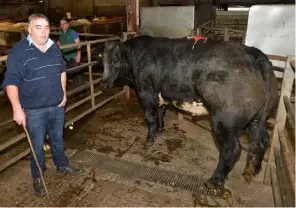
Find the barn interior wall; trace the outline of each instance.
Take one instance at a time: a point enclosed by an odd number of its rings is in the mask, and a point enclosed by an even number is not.
[[[4,20],[8,19],[12,19],[20,21],[26,21],[30,13],[36,12],[43,13],[44,11],[44,9],[43,4],[22,4],[20,5],[16,4],[12,4],[10,5],[1,5],[0,8],[0,20],[6,21]]]
[[[70,12],[73,18],[81,18],[91,16],[124,16],[126,12],[126,0],[82,0],[84,1],[78,0],[62,0],[64,1],[56,0],[44,0],[44,7],[45,9],[51,17],[60,17],[60,14],[54,15],[55,11],[55,8],[59,8],[62,12],[64,17],[66,12]],[[140,6],[150,6],[152,0],[139,0]]]

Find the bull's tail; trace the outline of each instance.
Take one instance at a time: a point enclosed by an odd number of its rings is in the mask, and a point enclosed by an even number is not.
[[[264,128],[265,123],[267,119],[269,111],[269,106],[271,98],[271,75],[273,68],[272,70],[272,65],[270,61],[265,59],[266,60],[260,60],[257,62],[262,72],[263,77],[265,84],[265,102],[263,107],[263,111],[259,122],[259,127],[256,134],[256,138],[258,138],[261,134],[262,136],[262,132],[261,132]]]

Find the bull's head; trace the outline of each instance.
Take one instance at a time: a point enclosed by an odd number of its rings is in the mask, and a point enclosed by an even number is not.
[[[126,70],[126,62],[127,64],[125,47],[124,45],[114,41],[108,41],[105,43],[105,47],[103,57],[104,70],[103,75],[103,82],[107,87],[111,87],[113,86],[116,79],[118,79],[122,72]]]

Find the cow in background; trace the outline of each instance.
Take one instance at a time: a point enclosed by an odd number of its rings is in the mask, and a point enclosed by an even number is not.
[[[250,183],[251,177],[260,171],[262,160],[270,142],[270,138],[267,131],[266,124],[267,118],[276,107],[278,96],[276,78],[272,69],[272,64],[260,50],[235,43],[211,40],[175,39],[145,36],[139,36],[121,43],[106,42],[103,58],[104,64],[103,81],[109,88],[117,83],[126,84],[134,88],[144,111],[145,119],[148,125],[148,132],[146,140],[146,146],[153,145],[157,132],[164,127],[163,118],[165,112],[163,104],[175,102],[188,102],[201,101],[206,108],[210,115],[215,139],[219,145],[219,163],[212,176],[206,183],[207,187],[214,188],[223,185],[228,174],[233,168],[240,153],[239,130],[247,130],[250,137],[250,145],[245,172],[245,179]]]

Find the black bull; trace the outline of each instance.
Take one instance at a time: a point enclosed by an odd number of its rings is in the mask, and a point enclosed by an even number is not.
[[[224,184],[226,177],[233,167],[240,154],[239,130],[247,130],[250,137],[250,145],[244,174],[246,180],[250,182],[252,175],[259,173],[264,154],[270,143],[270,139],[266,127],[266,120],[276,106],[277,102],[277,85],[271,62],[267,58],[261,51],[253,47],[249,47],[236,43],[211,40],[194,42],[193,39],[181,39],[155,38],[147,36],[140,36],[121,43],[106,42],[103,58],[104,62],[103,80],[108,87],[112,87],[114,83],[126,84],[134,88],[144,110],[145,118],[148,125],[148,132],[146,143],[152,146],[157,132],[164,127],[163,119],[165,112],[164,106],[159,105],[159,96],[160,92],[165,102],[180,101],[192,102],[200,99],[210,114],[212,123],[212,129],[220,150],[219,163],[210,180],[206,184],[210,189]]]

